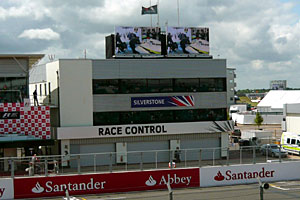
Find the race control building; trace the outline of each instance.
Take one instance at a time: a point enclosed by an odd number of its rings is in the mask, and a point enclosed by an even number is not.
[[[140,59],[130,59],[62,59],[40,66],[41,70],[34,70],[40,73],[42,69],[45,73],[43,83],[52,89],[45,96],[44,101],[48,102],[50,97],[52,99],[51,114],[57,113],[57,139],[61,141],[60,153],[65,154],[69,153],[73,154],[107,152],[116,152],[122,154],[129,151],[143,151],[176,149],[177,146],[181,149],[228,147],[228,131],[232,130],[232,125],[227,119],[226,63],[225,59],[178,58]],[[117,157],[114,162],[119,163],[139,163],[139,156],[135,158]],[[30,85],[31,94],[35,88],[39,88],[39,81],[32,81]],[[82,166],[93,164],[93,160],[81,159]],[[226,156],[227,151],[218,151],[215,156],[220,157]],[[159,161],[168,161],[169,157],[167,153]],[[190,155],[188,159],[198,159],[197,155]],[[206,154],[203,159],[211,158],[212,154]],[[57,111],[52,108],[56,105]]]

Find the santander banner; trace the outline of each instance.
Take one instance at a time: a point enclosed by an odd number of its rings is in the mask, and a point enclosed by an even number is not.
[[[240,165],[221,167],[204,167],[200,169],[200,186],[203,187],[215,186],[230,185],[239,184],[258,183],[258,177],[261,181],[266,182],[278,181],[287,180],[292,180],[299,179],[300,175],[298,172],[300,169],[300,162],[288,162],[286,163],[268,163],[262,164],[244,165]]]
[[[14,194],[15,198],[33,198],[55,196],[64,196],[67,189],[70,195],[95,194],[100,193],[121,192],[136,191],[162,189],[167,189],[167,183],[170,183],[171,188],[198,187],[200,182],[199,173],[199,168],[192,168],[188,169],[181,169],[148,171],[115,173],[79,175],[43,177],[23,178],[14,178]]]

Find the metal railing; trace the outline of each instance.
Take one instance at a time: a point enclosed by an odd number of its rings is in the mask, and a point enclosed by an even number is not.
[[[122,152],[95,153],[87,154],[54,155],[50,156],[22,157],[10,157],[0,158],[0,177],[31,176],[39,175],[46,176],[51,176],[59,174],[73,174],[90,173],[109,172],[120,171],[143,170],[155,169],[196,167],[244,164],[250,164],[271,162],[292,161],[291,157],[281,154],[277,155],[262,152],[259,146],[243,146],[236,150],[232,150],[228,148],[212,148],[190,149],[181,149],[180,151],[172,150],[140,151]],[[279,147],[279,153],[281,150]]]

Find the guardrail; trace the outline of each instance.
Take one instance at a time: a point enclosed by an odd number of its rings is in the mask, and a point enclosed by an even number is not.
[[[281,162],[282,160],[289,161],[294,160],[289,157],[282,154],[276,155],[268,152],[264,153],[258,146],[244,146],[236,150],[231,150],[228,148],[212,148],[190,149],[181,149],[180,151],[172,150],[142,151],[134,151],[119,153],[114,152],[83,154],[57,155],[48,156],[16,157],[10,157],[0,158],[0,176],[4,177],[27,176],[33,176],[37,175],[50,176],[58,174],[72,174],[108,172],[123,171],[174,168],[212,166],[218,166],[242,164],[249,164],[273,162]],[[281,152],[280,147],[277,151]]]

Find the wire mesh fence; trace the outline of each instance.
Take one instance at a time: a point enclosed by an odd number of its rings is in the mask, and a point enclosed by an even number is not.
[[[285,152],[283,152],[279,146],[272,150],[272,149],[265,150],[261,147],[255,146],[243,146],[238,149],[220,148],[183,149],[179,150],[136,151],[118,153],[114,152],[87,154],[57,155],[50,156],[12,157],[0,158],[0,176],[4,177],[8,176],[12,177],[17,176],[34,176],[38,175],[49,176],[59,174],[67,174],[96,173],[122,171],[159,169],[178,168],[227,165],[248,164],[271,162],[292,161],[291,157]]]

